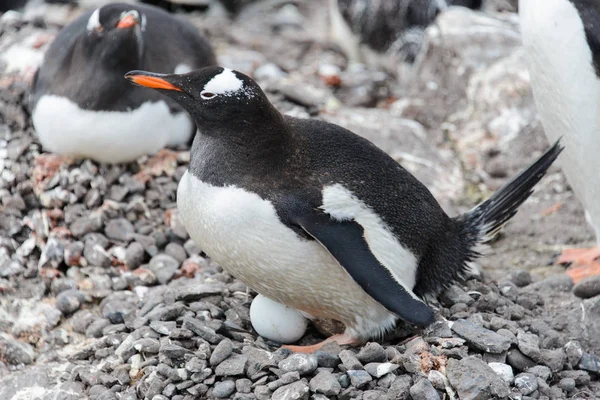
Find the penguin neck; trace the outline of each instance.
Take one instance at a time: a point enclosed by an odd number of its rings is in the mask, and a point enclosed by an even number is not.
[[[234,122],[226,127],[205,129],[200,128],[194,139],[191,151],[190,172],[203,181],[216,185],[236,185],[253,178],[260,179],[276,173],[282,168],[290,157],[292,134],[282,115],[277,112],[276,118],[270,118],[259,123],[248,123],[244,121]]]

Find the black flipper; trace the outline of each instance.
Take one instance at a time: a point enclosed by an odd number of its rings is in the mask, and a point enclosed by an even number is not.
[[[363,289],[370,296],[389,310],[408,322],[421,326],[426,326],[434,322],[434,312],[427,305],[410,293],[394,279],[390,272],[381,264],[371,252],[364,236],[364,231],[361,225],[354,221],[344,221],[340,222],[333,220],[325,213],[315,211],[309,214],[296,218],[295,223],[324,246],[338,262]]]

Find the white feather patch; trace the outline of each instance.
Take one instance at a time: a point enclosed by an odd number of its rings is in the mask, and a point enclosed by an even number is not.
[[[215,76],[205,85],[203,90],[219,95],[232,95],[243,90],[243,82],[235,75],[231,69],[225,68],[221,73]]]
[[[88,21],[86,29],[89,31],[93,31],[94,30],[101,25],[99,20],[99,16],[100,8],[97,8],[91,15]]]
[[[321,208],[333,218],[339,221],[354,220],[364,228],[364,236],[371,251],[381,264],[392,274],[393,278],[407,290],[413,297],[418,298],[411,292],[416,283],[417,258],[410,250],[403,246],[377,214],[340,183],[323,188],[323,204]]]

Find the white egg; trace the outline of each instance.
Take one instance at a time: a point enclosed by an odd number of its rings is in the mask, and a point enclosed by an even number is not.
[[[305,333],[307,326],[307,319],[294,309],[272,300],[262,295],[258,294],[254,299],[250,308],[250,318],[253,327],[259,335],[267,339],[281,343],[292,343],[300,339]]]

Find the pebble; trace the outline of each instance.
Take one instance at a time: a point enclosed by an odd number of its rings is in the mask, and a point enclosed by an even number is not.
[[[125,257],[125,261],[129,268],[134,269],[138,267],[143,263],[144,259],[145,251],[143,247],[139,242],[133,242],[129,244],[126,250]]]
[[[578,368],[587,371],[596,373],[600,373],[600,357],[594,354],[585,352],[582,356],[578,365]]]
[[[462,337],[467,340],[468,344],[472,347],[485,352],[496,353],[501,353],[509,349],[511,344],[509,339],[483,327],[476,325],[469,321],[465,320],[457,320],[452,326],[452,330]]]
[[[56,298],[56,307],[65,315],[69,315],[73,313],[78,310],[81,306],[85,296],[79,291],[74,289],[70,289],[60,292]]]
[[[532,278],[531,274],[527,271],[523,270],[517,270],[513,272],[510,275],[509,279],[518,287],[524,287],[532,283]]]
[[[216,367],[215,372],[215,376],[237,376],[245,374],[245,370],[248,359],[246,356],[234,354],[227,359],[222,362]]]
[[[428,379],[421,379],[415,384],[410,388],[410,393],[412,400],[441,400],[441,398],[436,390]]]
[[[104,231],[106,236],[111,239],[118,241],[125,242],[131,240],[135,231],[135,229],[131,223],[127,219],[123,218],[111,219],[107,224]]]
[[[227,338],[220,341],[213,351],[210,358],[210,364],[213,368],[217,366],[231,355],[233,350],[233,345],[230,339]]]
[[[514,375],[513,370],[511,366],[503,363],[492,362],[488,364],[491,369],[508,384],[512,384],[514,381]]]
[[[377,362],[383,362],[387,361],[387,356],[385,350],[379,343],[373,342],[369,342],[364,345],[360,350],[356,357],[362,364]]]
[[[235,387],[235,382],[231,380],[225,380],[227,381],[217,382],[215,385],[212,392],[212,395],[217,398],[225,398],[231,395],[235,391],[236,385]]]
[[[515,387],[517,387],[523,395],[528,395],[532,393],[537,390],[538,386],[538,382],[536,376],[530,373],[520,373],[515,377],[514,382]]]
[[[363,366],[357,358],[355,354],[355,353],[350,350],[344,350],[339,353],[339,357],[343,364],[346,369],[350,370],[354,370],[363,369]]]
[[[18,341],[9,334],[0,332],[0,360],[9,364],[15,365],[24,364],[30,364],[35,360],[35,355],[33,347],[26,343]]]
[[[296,353],[278,363],[278,367],[282,370],[286,372],[298,372],[301,376],[311,374],[318,366],[317,358],[311,354],[306,354]]]
[[[399,365],[390,363],[389,361],[385,363],[370,363],[365,365],[364,368],[370,375],[376,378],[379,378],[389,373],[394,371],[399,368]]]
[[[594,297],[600,295],[600,276],[593,276],[588,278],[584,279],[574,286],[573,293],[577,296],[585,299]]]
[[[272,395],[271,400],[286,400],[290,399],[297,400],[308,400],[310,390],[308,384],[304,381],[299,381],[283,386],[277,389]]]
[[[363,370],[348,370],[347,373],[350,379],[351,384],[353,387],[360,388],[364,386],[368,383],[372,381],[372,378],[369,373]]]
[[[327,396],[336,396],[340,393],[342,389],[340,384],[333,374],[327,371],[321,371],[311,379],[309,383],[310,388],[312,392],[320,393]]]
[[[177,271],[179,267],[180,263],[176,259],[169,255],[165,254],[158,254],[149,261],[148,269],[154,273],[157,278],[158,283],[162,284],[166,284],[173,278]]]
[[[472,356],[459,360],[449,359],[446,371],[448,379],[453,388],[457,391],[459,398],[486,399],[496,397],[507,397],[509,393],[509,385],[501,378],[486,364],[482,361]]]

